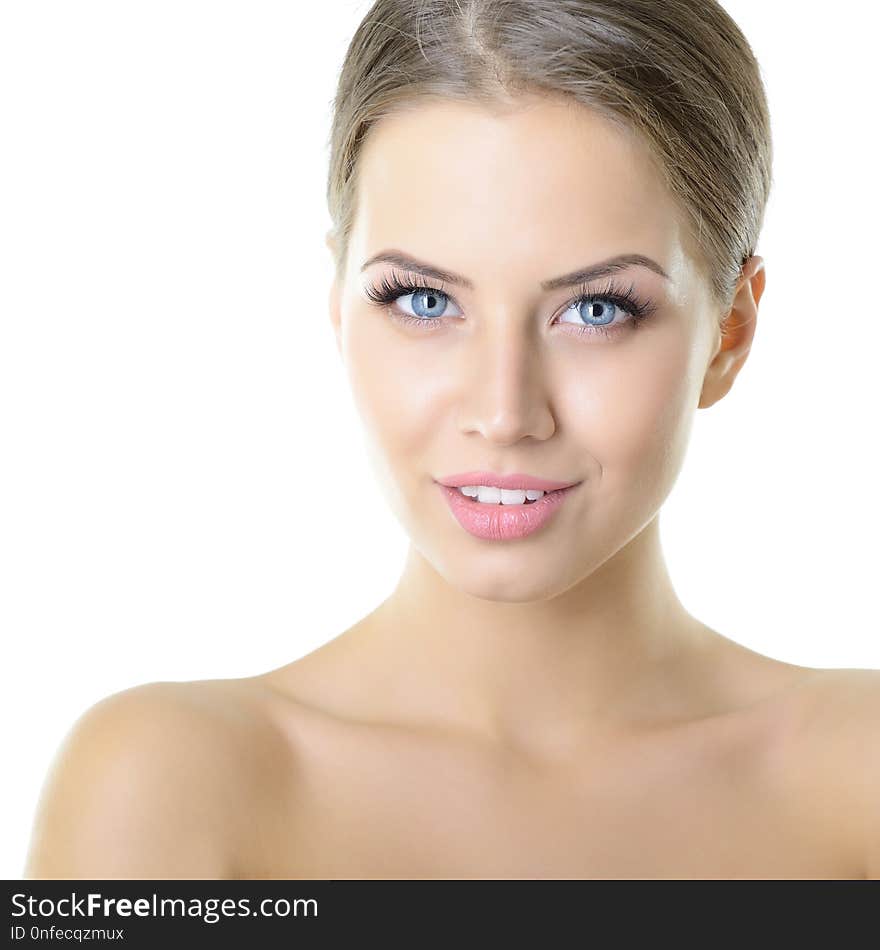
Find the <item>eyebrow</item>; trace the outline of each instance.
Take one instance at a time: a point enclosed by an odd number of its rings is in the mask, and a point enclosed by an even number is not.
[[[649,269],[668,280],[671,279],[661,265],[649,257],[636,253],[619,254],[601,262],[581,268],[567,274],[541,281],[541,290],[548,291],[588,282],[595,279],[607,276],[631,266],[641,266]],[[409,271],[446,283],[459,285],[473,290],[473,282],[465,277],[418,260],[402,251],[392,249],[382,251],[370,257],[361,267],[361,272],[374,263],[385,262],[399,266]]]

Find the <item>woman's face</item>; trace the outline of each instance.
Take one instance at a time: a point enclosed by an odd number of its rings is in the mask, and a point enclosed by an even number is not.
[[[720,338],[706,280],[690,255],[678,211],[642,148],[606,120],[581,106],[535,97],[513,112],[493,113],[472,104],[437,100],[383,119],[373,128],[360,155],[356,218],[344,275],[331,296],[331,315],[374,465],[394,512],[422,556],[451,584],[479,598],[510,603],[549,599],[590,576],[652,520],[678,477],[706,370]],[[459,525],[436,479],[471,470],[523,473],[577,484],[548,523],[524,538],[498,541],[475,537]],[[640,255],[657,263],[667,277],[646,265],[631,265],[598,279],[545,289],[541,284],[620,255]],[[470,287],[414,273],[405,266],[373,259],[382,254],[404,255],[420,263],[468,279]],[[414,287],[386,305],[372,301],[366,292],[396,280]],[[650,312],[638,324],[622,302],[608,301],[609,282]]]

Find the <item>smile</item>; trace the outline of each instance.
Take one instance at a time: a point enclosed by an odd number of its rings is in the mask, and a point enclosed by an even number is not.
[[[451,487],[437,483],[456,522],[472,536],[482,540],[497,541],[519,540],[536,533],[551,521],[580,483],[552,491],[503,489],[480,486]],[[476,496],[468,495],[469,491],[476,491]],[[528,495],[540,495],[530,499]]]
[[[532,504],[549,492],[535,489],[503,489],[492,486],[474,486],[460,486],[457,490],[463,495],[481,504],[517,505]]]

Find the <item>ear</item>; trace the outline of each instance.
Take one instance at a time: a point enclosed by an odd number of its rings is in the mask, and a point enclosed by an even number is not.
[[[342,355],[341,316],[341,291],[339,277],[335,272],[336,250],[336,242],[332,228],[325,237],[325,243],[334,258],[334,275],[328,298],[329,316],[335,334],[337,351]]]
[[[731,307],[720,328],[720,341],[716,353],[707,369],[698,408],[708,408],[727,394],[749,354],[756,327],[758,304],[765,288],[766,274],[763,258],[752,255],[744,264],[734,294]]]

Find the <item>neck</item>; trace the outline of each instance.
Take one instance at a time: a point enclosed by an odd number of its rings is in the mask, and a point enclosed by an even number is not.
[[[674,701],[676,672],[705,640],[706,630],[683,607],[675,593],[662,555],[657,518],[591,575],[554,598],[524,603],[501,603],[477,598],[451,585],[411,546],[396,589],[370,616],[364,633],[378,649],[379,678],[386,701],[402,704],[432,720],[513,742],[569,742],[591,730],[655,715]]]

